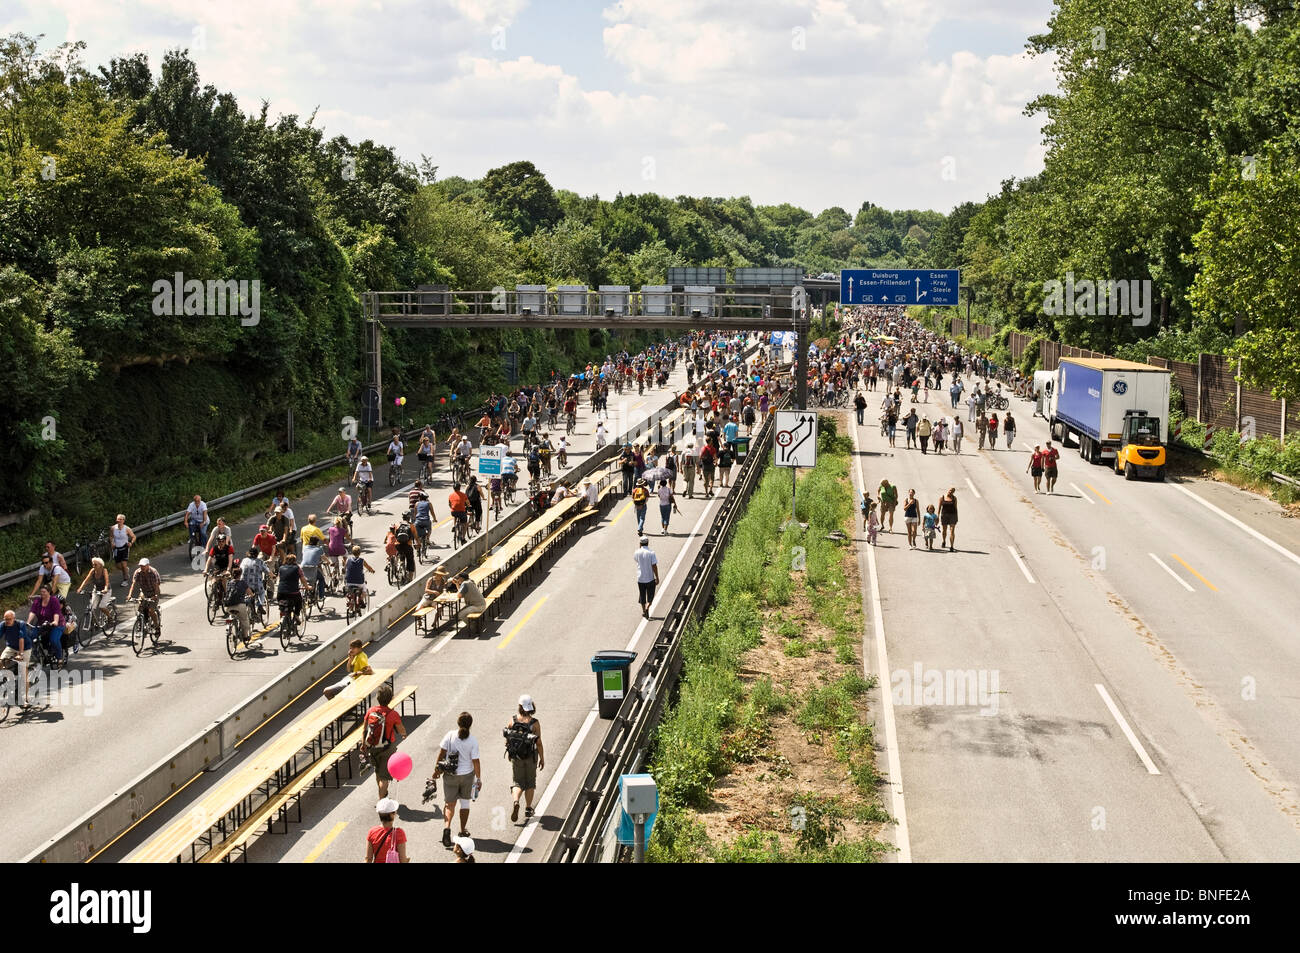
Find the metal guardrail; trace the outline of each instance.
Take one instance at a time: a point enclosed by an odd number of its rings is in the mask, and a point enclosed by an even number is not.
[[[683,668],[682,637],[690,621],[703,618],[711,605],[725,545],[766,467],[774,433],[774,416],[770,414],[750,448],[732,493],[728,494],[669,611],[660,632],[612,724],[548,858],[549,863],[592,863],[601,846],[601,835],[616,809],[618,781],[623,774],[635,772],[641,766],[654,730]],[[788,395],[773,410],[788,405]]]

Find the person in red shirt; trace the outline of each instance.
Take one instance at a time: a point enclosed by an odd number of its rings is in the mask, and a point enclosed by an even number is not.
[[[1026,472],[1030,472],[1035,486],[1035,493],[1041,493],[1040,485],[1043,471],[1043,454],[1039,445],[1035,445],[1034,450],[1032,454]]]
[[[1050,440],[1046,442],[1046,447],[1042,454],[1042,462],[1044,467],[1047,484],[1046,490],[1048,494],[1053,493],[1058,476],[1057,461],[1060,455],[1058,451],[1054,448]]]
[[[699,454],[699,458],[706,498],[713,497],[714,470],[718,457],[717,451],[712,441],[707,441]]]
[[[275,536],[269,531],[269,527],[264,523],[259,527],[259,531],[255,536],[252,542],[269,560],[274,550],[276,542]]]

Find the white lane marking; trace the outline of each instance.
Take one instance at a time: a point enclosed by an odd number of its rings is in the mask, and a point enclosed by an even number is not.
[[[203,584],[201,583],[159,604],[159,609],[164,609],[191,597],[197,593],[203,591]]]
[[[891,671],[888,660],[879,587],[879,580],[873,547],[867,546],[866,550],[876,649],[876,666],[881,681],[880,702],[884,723],[891,797],[892,813],[897,822],[895,829],[899,864],[912,862],[901,767],[901,760],[891,691],[883,682]],[[858,488],[860,493],[866,492],[858,429],[853,427],[852,435],[857,463]],[[864,675],[866,666],[865,647],[864,643]]]
[[[534,820],[544,816],[551,800],[559,789],[566,774],[576,758],[597,717],[598,708],[593,708],[565,754],[558,769],[549,782],[541,800],[537,804]],[[692,539],[696,536],[714,504],[720,502],[721,497],[714,496],[706,505],[679,554],[666,575],[662,579],[655,599],[650,608],[652,613],[682,562]],[[525,828],[506,860],[507,863],[517,863],[538,824],[530,823]],[[631,651],[640,639],[646,627],[651,620],[642,618],[625,650]]]
[[[1034,446],[1027,443],[1027,441],[1022,441],[1022,445],[1026,450],[1031,452],[1034,450]]]
[[[1076,484],[1072,482],[1070,486],[1075,489],[1077,493],[1091,505],[1096,505],[1096,502]]]
[[[1034,584],[1035,580],[1029,571],[1021,556],[1013,546],[1009,545],[1006,547],[1015,560],[1022,573],[1030,584]]]
[[[971,491],[977,499],[982,498],[981,495],[969,477],[966,477],[965,479]]]
[[[434,654],[443,648],[447,643],[453,639],[456,633],[455,627],[454,629],[441,639],[430,649],[428,654]]]
[[[1180,577],[1176,572],[1153,553],[1149,553],[1149,556],[1163,569],[1188,591],[1193,592],[1193,587]]]
[[[1120,712],[1105,688],[1102,684],[1095,684],[1095,687],[1101,696],[1106,706],[1118,723],[1122,731],[1151,775],[1155,775],[1160,773],[1136,737],[1129,725]]]
[[[1176,483],[1167,483],[1168,486],[1185,494],[1226,520],[1275,550],[1282,555],[1300,565],[1300,556],[1277,543],[1243,522],[1232,516],[1212,503],[1182,486]]]
[[[571,766],[598,717],[598,707],[593,707],[589,712],[573,742],[566,753],[556,773],[552,778],[536,808],[533,823],[527,823],[522,833],[504,863],[517,863],[527,847],[533,833],[539,826],[536,822],[539,818],[545,816],[551,801],[560,787],[560,782]]]

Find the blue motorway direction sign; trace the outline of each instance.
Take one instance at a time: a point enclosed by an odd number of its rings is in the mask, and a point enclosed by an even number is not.
[[[840,271],[840,300],[842,304],[938,305],[958,305],[959,287],[959,270],[850,269]]]

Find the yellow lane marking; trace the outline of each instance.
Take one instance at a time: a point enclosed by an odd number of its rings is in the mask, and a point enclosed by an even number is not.
[[[498,649],[504,649],[522,628],[531,618],[548,598],[549,594],[542,596],[529,612],[512,629],[503,641],[499,644]]]
[[[307,856],[303,862],[306,863],[313,863],[328,847],[337,837],[347,825],[348,822],[339,822],[333,828],[325,837]]]
[[[633,504],[629,501],[613,520],[610,521],[609,525],[612,526],[618,522],[627,512],[633,508]]]
[[[1175,553],[1168,554],[1176,560],[1211,590],[1217,592],[1218,589],[1184,560]]]
[[[1111,501],[1090,484],[1085,482],[1084,486],[1093,492],[1101,500],[1108,505],[1113,505]]]

